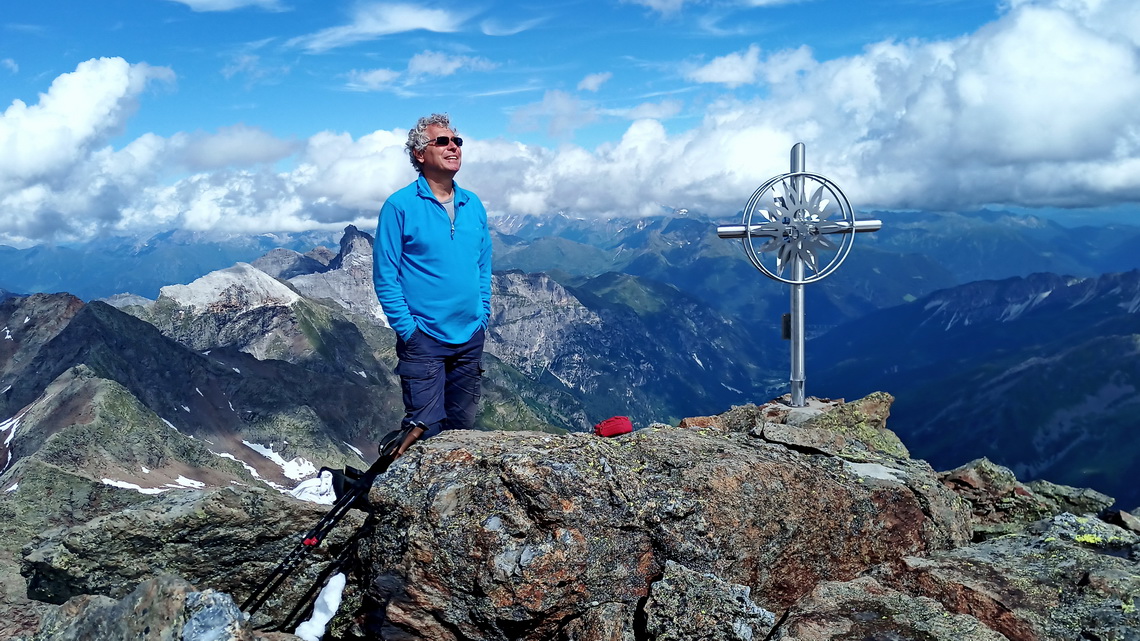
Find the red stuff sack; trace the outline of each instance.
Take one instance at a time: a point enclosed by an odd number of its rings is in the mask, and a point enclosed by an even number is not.
[[[599,436],[606,437],[611,437],[629,433],[633,430],[631,422],[629,418],[625,416],[616,416],[604,420],[594,426],[594,433]]]

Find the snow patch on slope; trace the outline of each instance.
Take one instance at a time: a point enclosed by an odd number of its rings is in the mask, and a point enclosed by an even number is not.
[[[316,474],[316,468],[313,463],[301,457],[297,457],[289,461],[285,461],[282,457],[270,448],[266,446],[249,442],[243,440],[242,443],[270,460],[281,467],[285,476],[293,480],[301,480]]]

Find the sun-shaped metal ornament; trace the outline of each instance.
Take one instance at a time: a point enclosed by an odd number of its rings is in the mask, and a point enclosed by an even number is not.
[[[753,194],[743,211],[742,237],[746,254],[753,265],[771,278],[789,284],[807,284],[825,278],[838,268],[851,250],[857,226],[851,206],[843,192],[829,179],[814,173],[799,171],[776,176],[763,184]],[[788,268],[796,266],[797,260],[802,261],[802,274],[793,269],[788,276],[784,275]]]

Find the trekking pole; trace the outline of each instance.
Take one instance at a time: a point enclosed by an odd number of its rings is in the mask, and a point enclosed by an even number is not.
[[[336,556],[318,575],[309,589],[298,601],[296,606],[282,619],[281,623],[271,628],[262,628],[266,631],[277,632],[288,632],[294,629],[304,620],[310,617],[314,610],[316,600],[331,576],[342,570],[357,542],[371,532],[374,527],[375,514],[371,513],[367,518],[363,526],[359,529],[345,542]]]
[[[364,501],[357,505],[361,498],[366,496],[376,478],[388,470],[391,464],[422,436],[426,428],[423,423],[411,422],[402,429],[392,432],[379,444],[380,456],[356,483],[341,496],[332,507],[305,535],[286,557],[254,591],[241,606],[241,610],[252,616],[276,590],[296,569],[307,556],[321,544],[325,537],[347,514],[349,510],[355,507],[371,512],[371,507]],[[352,537],[349,542],[354,542],[357,537]]]

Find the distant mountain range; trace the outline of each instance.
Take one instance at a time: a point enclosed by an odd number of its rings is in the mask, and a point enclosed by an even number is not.
[[[1140,255],[1128,250],[1140,227],[1114,225],[1068,228],[1046,219],[996,212],[950,214],[881,212],[882,231],[860,235],[848,260],[834,276],[807,288],[808,394],[851,398],[882,389],[898,397],[893,424],[916,454],[946,468],[984,454],[1028,477],[1094,487],[1140,504],[1140,494],[1119,480],[1135,473],[1129,435],[1135,399],[1132,290]],[[309,234],[221,238],[177,232],[138,241],[115,239],[66,248],[0,249],[0,286],[15,292],[68,291],[79,296],[15,297],[0,292],[0,320],[19,345],[0,340],[0,417],[12,417],[60,381],[92,376],[115,383],[160,421],[196,437],[262,443],[286,459],[332,455],[354,461],[400,418],[393,339],[371,289],[371,236],[350,226],[340,238]],[[779,338],[779,317],[789,309],[787,287],[762,277],[745,258],[739,243],[716,237],[716,221],[697,215],[602,220],[556,216],[495,218],[494,316],[489,335],[482,428],[580,431],[611,415],[629,415],[639,427],[776,396],[787,389],[788,345]],[[253,466],[268,479],[280,465]]]
[[[972,213],[868,212],[859,216],[881,218],[885,224],[879,232],[860,235],[846,263],[833,276],[808,290],[810,321],[817,332],[876,309],[901,304],[936,290],[978,280],[1025,276],[1038,272],[1088,276],[1140,268],[1140,254],[1130,250],[1140,238],[1140,226],[1122,224],[1066,227],[1045,218],[985,210]],[[563,215],[493,217],[496,270],[594,276],[609,272],[625,273],[667,283],[731,316],[774,328],[785,309],[785,287],[762,277],[745,258],[739,242],[718,239],[715,226],[739,221],[689,213],[680,215],[600,220]],[[143,238],[104,238],[78,244],[17,249],[0,245],[0,288],[17,293],[68,292],[86,301],[126,293],[154,299],[162,286],[185,283],[238,262],[253,262],[277,248],[303,254],[310,263],[284,277],[315,271],[335,257],[341,233],[315,232],[243,235],[172,231]]]
[[[870,312],[912,301],[934,291],[978,280],[1024,276],[1039,272],[1087,276],[1140,268],[1140,254],[1130,250],[1140,238],[1140,226],[1125,225],[1066,227],[1047,219],[986,210],[973,213],[870,212],[860,217],[881,218],[885,223],[879,232],[859,235],[845,264],[829,278],[806,289],[808,334],[815,335]],[[671,284],[729,317],[751,324],[753,336],[777,336],[780,316],[788,310],[787,287],[763,277],[746,259],[739,241],[722,240],[716,236],[716,225],[739,222],[693,215],[600,221],[558,215],[546,217],[504,217],[496,219],[495,268],[591,275],[614,271]]]
[[[237,262],[250,262],[275,248],[281,247],[306,251],[321,245],[335,246],[339,232],[270,233],[255,235],[221,234],[178,230],[165,232],[144,238],[111,237],[67,245],[39,246],[23,249],[0,245],[0,287],[18,294],[68,292],[86,301],[126,292],[153,299],[163,286],[189,282],[211,271],[228,267]]]
[[[134,407],[129,421],[167,427],[211,445],[210,451],[235,457],[263,478],[285,484],[281,464],[295,459],[361,465],[380,436],[397,425],[403,410],[394,367],[394,339],[372,291],[371,266],[372,237],[349,226],[335,252],[276,249],[250,264],[240,262],[182,285],[165,285],[154,300],[131,294],[86,303],[66,293],[17,296],[0,303],[5,340],[0,341],[0,412],[12,430],[0,454],[10,465],[35,454],[55,434],[83,416],[98,414],[102,395],[93,392],[92,381],[111,386]],[[749,342],[745,329],[670,286],[619,273],[567,279],[565,285],[543,274],[496,273],[494,315],[489,339],[481,426],[488,429],[585,430],[599,420],[615,414],[628,415],[639,425],[676,421],[688,411],[707,412],[752,399],[753,390],[780,384],[760,365],[767,356]],[[60,393],[75,400],[63,412],[52,405]],[[15,438],[16,432],[37,434],[36,438]]]
[[[982,454],[1013,469],[1022,479],[1044,478],[1107,492],[1126,505],[1140,503],[1140,490],[1135,483],[1140,457],[1140,441],[1136,437],[1140,414],[1140,270],[1085,278],[1038,274],[1027,277],[976,282],[933,293],[911,303],[870,313],[808,343],[808,393],[854,398],[872,390],[888,390],[897,396],[891,422],[914,453],[941,469],[956,466]]]

